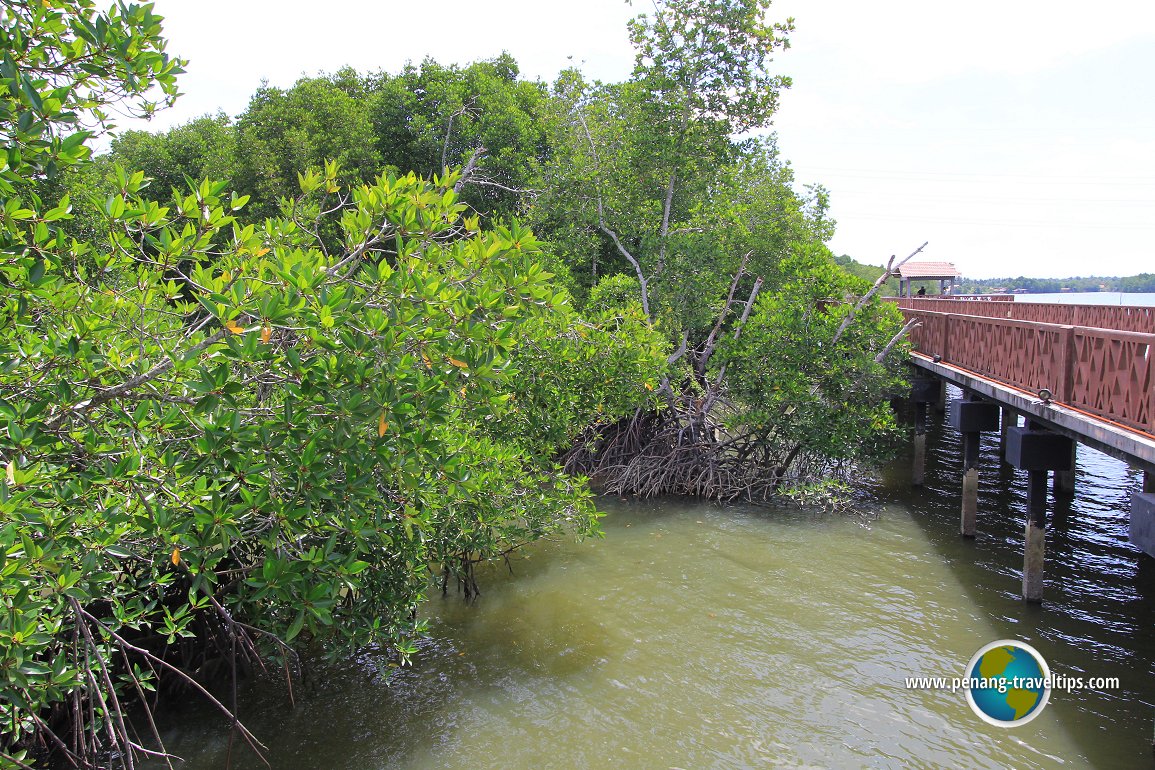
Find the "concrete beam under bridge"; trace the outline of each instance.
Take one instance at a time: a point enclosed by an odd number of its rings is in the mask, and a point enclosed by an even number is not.
[[[1068,437],[1150,473],[1155,473],[1155,437],[1124,428],[1053,402],[1046,403],[1036,395],[989,379],[975,373],[941,362],[935,362],[931,358],[918,353],[911,353],[910,362],[917,368],[932,373],[950,383],[1007,407],[1050,430]]]
[[[1133,494],[1129,533],[1130,541],[1150,556],[1155,557],[1155,475],[1150,472],[1145,472],[1141,492]]]

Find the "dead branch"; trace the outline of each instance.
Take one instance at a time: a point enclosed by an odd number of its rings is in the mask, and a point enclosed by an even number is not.
[[[676,186],[677,176],[677,170],[672,168],[663,204],[662,221],[659,233],[659,255],[654,275],[660,274],[664,269],[667,250],[667,242],[669,230],[669,224],[673,198]]]
[[[878,278],[872,286],[859,300],[848,315],[844,318],[839,328],[836,332],[831,342],[832,346],[836,344],[853,321],[857,314],[881,288],[889,278],[900,267],[920,252],[927,246],[929,242],[924,242],[921,246],[896,264],[894,262],[895,257],[892,255],[883,274]]]
[[[763,283],[763,277],[758,277],[747,300],[741,316],[734,330],[733,337],[734,342],[738,340],[750,314]],[[707,400],[706,410],[712,409],[718,396],[722,392],[726,371],[730,362],[726,361],[720,368],[714,384],[713,391]]]
[[[670,365],[676,363],[682,356],[686,354],[688,347],[689,331],[688,329],[684,332],[682,342],[678,349],[668,357],[667,362]]]
[[[763,280],[760,276],[756,280],[745,306],[741,317],[734,330],[733,339],[738,340],[750,314],[753,306],[763,284]]]
[[[513,188],[491,180],[478,177],[476,174],[468,183],[478,186],[494,187],[504,191],[522,195],[536,196],[541,194],[542,190],[531,188]]]
[[[617,233],[606,224],[601,186],[601,178],[600,157],[584,116],[579,109],[577,116],[589,143],[595,164],[596,174],[595,190],[598,219],[598,228],[612,240],[620,254],[634,267],[639,283],[643,311],[648,319],[652,321],[648,291],[648,282],[639,261],[623,245]]]
[[[707,365],[715,350],[719,333],[732,305],[735,293],[741,279],[745,274],[745,268],[752,251],[748,251],[741,259],[740,265],[733,278],[726,300],[722,309],[719,313],[715,324],[707,338],[698,361],[698,368],[700,377],[704,378]]]
[[[668,246],[669,226],[673,200],[677,181],[677,169],[672,167],[663,201],[662,218],[659,234],[659,253],[654,274],[659,275],[664,269]],[[676,157],[682,145],[692,113],[690,102],[686,101],[683,108],[680,127],[677,134],[674,153]]]
[[[899,341],[915,328],[921,325],[921,320],[917,318],[913,318],[907,322],[900,331],[896,333],[875,357],[875,363],[882,363]]]
[[[454,185],[453,189],[455,193],[459,193],[464,186],[470,179],[476,171],[481,158],[488,150],[483,146],[478,146],[472,152],[469,159],[463,168],[460,177]]]
[[[466,104],[448,117],[446,131],[443,143],[441,162],[442,169],[447,169],[447,158],[449,142],[452,133],[452,129],[454,118],[472,113],[472,104]]]

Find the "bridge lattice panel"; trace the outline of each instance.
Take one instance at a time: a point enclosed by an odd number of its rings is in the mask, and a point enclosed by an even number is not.
[[[1152,402],[1153,366],[1152,357],[1155,347],[1155,335],[1112,335],[1101,330],[1077,329],[1073,332],[1074,360],[1071,382],[1071,392],[1065,401],[1076,407],[1132,427],[1150,431],[1155,425],[1155,414]]]
[[[1081,326],[1147,333],[1155,333],[1155,307],[1095,305],[1075,305],[1054,303],[989,302],[961,299],[935,298],[905,298],[898,300],[901,309],[926,311],[1054,324]]]
[[[1062,340],[1058,329],[1036,324],[1024,324],[995,319],[960,316],[950,318],[949,362],[982,373],[987,377],[1034,392],[1046,387],[1054,392],[1059,391],[1063,364]]]
[[[916,351],[992,379],[1036,394],[1044,388],[1051,391],[1056,401],[1139,430],[1155,433],[1155,335],[1113,330],[1031,322],[939,312],[923,312],[904,308],[904,315],[919,318],[921,325],[911,331],[911,342]]]

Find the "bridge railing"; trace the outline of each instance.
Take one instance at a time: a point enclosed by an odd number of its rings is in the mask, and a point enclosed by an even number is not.
[[[1051,391],[1055,401],[1145,432],[1155,434],[1155,334],[942,312],[903,308],[905,317],[918,317],[922,324],[911,331],[911,340],[915,350],[927,356],[941,356],[942,361],[1033,393],[1045,388]]]
[[[987,302],[958,298],[901,298],[897,300],[900,309],[909,310],[943,312],[1035,322],[1109,329],[1147,333],[1155,333],[1155,307],[1015,302]]]

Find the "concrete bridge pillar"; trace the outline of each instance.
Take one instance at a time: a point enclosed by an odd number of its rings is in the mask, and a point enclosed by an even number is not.
[[[923,486],[925,478],[926,434],[928,404],[924,403],[917,403],[914,405],[915,411],[915,421],[914,452],[912,468],[912,478],[911,482],[913,486]]]
[[[1024,542],[1023,597],[1027,602],[1042,602],[1044,583],[1045,534],[1047,511],[1047,493],[1048,471],[1069,471],[1072,456],[1071,439],[1046,430],[1032,420],[1024,427],[1012,427],[1008,433],[1006,460],[1015,467],[1028,471],[1027,510]]]
[[[935,411],[939,414],[943,414],[947,407],[947,384],[945,380],[938,380],[939,388],[937,398],[935,402]]]
[[[1064,471],[1056,470],[1054,476],[1053,494],[1057,497],[1063,497],[1068,498],[1073,496],[1075,492],[1076,480],[1077,442],[1071,441],[1071,446],[1070,469]]]
[[[1001,418],[1000,423],[1001,427],[1000,436],[1000,454],[1005,464],[1005,455],[1008,433],[1011,427],[1018,427],[1018,414],[1011,409],[1005,406],[1001,408]]]
[[[981,432],[999,429],[999,408],[996,404],[979,401],[973,394],[968,394],[965,400],[950,401],[948,419],[952,427],[960,431],[962,438],[963,460],[962,501],[960,532],[964,537],[974,538],[977,530],[977,501],[979,481],[979,452]]]
[[[913,486],[923,486],[925,477],[926,437],[928,405],[937,401],[941,392],[941,384],[937,377],[920,377],[912,380],[912,389],[911,400],[914,406],[915,427],[914,440],[914,450],[911,482]]]
[[[1045,534],[1047,511],[1047,480],[1048,472],[1044,470],[1029,470],[1028,474],[1027,507],[1027,518],[1025,530],[1024,563],[1022,582],[1023,597],[1026,601],[1038,603],[1042,601],[1044,586]]]

